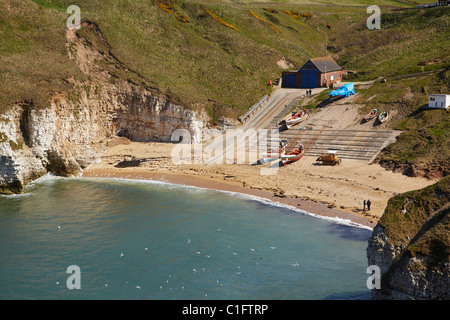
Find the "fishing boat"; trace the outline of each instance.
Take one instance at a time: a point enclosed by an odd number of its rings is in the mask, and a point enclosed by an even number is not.
[[[286,127],[289,129],[296,124],[297,124],[305,120],[308,116],[307,110],[303,110],[295,114],[286,120]]]
[[[279,148],[274,150],[270,150],[265,154],[264,154],[262,159],[261,162],[264,163],[270,162],[278,159],[283,155],[284,155],[287,144],[287,140],[280,140],[280,146]]]
[[[299,145],[298,149],[297,149],[292,152],[288,154],[285,154],[281,156],[281,161],[283,165],[284,166],[290,163],[297,161],[303,157],[304,153],[304,147],[299,141]]]
[[[366,122],[370,121],[371,120],[377,116],[378,110],[376,109],[372,109],[370,113],[366,115],[366,117],[364,118]]]
[[[382,123],[386,121],[388,117],[388,112],[386,111],[382,113],[378,116],[378,119],[381,124]]]

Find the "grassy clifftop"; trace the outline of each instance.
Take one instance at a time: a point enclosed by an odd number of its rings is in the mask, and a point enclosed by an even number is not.
[[[366,106],[360,112],[368,112],[371,108],[392,111],[387,127],[404,131],[397,142],[385,149],[378,159],[385,167],[413,175],[424,175],[432,178],[446,176],[450,170],[448,147],[450,137],[448,112],[440,110],[428,111],[420,108],[426,104],[429,93],[450,93],[449,65],[450,7],[421,10],[391,11],[400,8],[410,8],[425,1],[390,1],[346,0],[338,4],[330,0],[316,2],[304,0],[261,2],[263,1],[246,1],[166,0],[0,0],[0,114],[15,102],[22,101],[35,108],[45,107],[51,94],[64,91],[75,97],[77,93],[72,83],[89,81],[89,74],[83,73],[69,57],[66,35],[67,8],[74,4],[80,7],[82,21],[93,21],[104,38],[99,43],[92,34],[92,28],[82,27],[77,34],[98,50],[116,58],[107,65],[100,65],[116,79],[127,80],[157,90],[175,102],[188,108],[206,110],[215,124],[221,116],[238,118],[264,95],[270,92],[269,81],[278,78],[283,70],[298,68],[310,58],[330,54],[346,69],[356,71],[347,81],[373,80],[381,77],[388,78],[386,83],[377,82],[369,89],[358,89],[358,102]],[[367,30],[367,7],[373,3],[382,7],[381,30]],[[394,77],[411,73],[447,69],[441,72],[414,78],[398,79]]]
[[[431,250],[432,241],[422,237],[428,234],[428,231],[438,226],[438,222],[445,222],[441,235],[448,233],[448,217],[450,201],[450,176],[441,180],[435,184],[421,190],[413,191],[398,195],[389,200],[386,210],[379,222],[384,229],[388,238],[392,240],[394,245],[399,246],[407,246],[409,251],[412,253],[424,252],[425,253]],[[446,248],[443,253],[449,250],[448,237],[439,238],[446,243]]]
[[[305,0],[264,2],[258,1],[214,1],[124,0],[16,0],[10,1],[0,0],[0,87],[2,94],[0,100],[0,112],[12,103],[24,99],[37,107],[44,106],[51,92],[70,90],[70,86],[65,80],[70,77],[82,80],[84,76],[68,58],[65,35],[66,21],[69,16],[66,10],[69,5],[79,5],[82,21],[92,21],[97,24],[110,45],[109,51],[147,86],[157,88],[175,101],[189,108],[205,108],[214,120],[222,115],[238,117],[270,90],[268,82],[280,76],[283,69],[299,68],[308,58],[325,55],[327,42],[331,51],[335,47],[355,49],[346,34],[353,34],[352,39],[358,39],[366,31],[348,29],[353,25],[365,20],[368,16],[366,9],[369,4],[379,4],[385,12],[394,7],[407,7],[412,5],[396,1],[345,1],[335,5],[333,1],[314,2]],[[351,68],[356,67],[367,74],[371,73],[360,63],[364,57],[349,60],[347,51],[340,52],[336,51],[333,55]]]
[[[435,184],[422,189],[397,195],[389,200],[385,211],[369,242],[368,251],[369,263],[377,263],[384,271],[381,280],[381,289],[371,292],[376,299],[449,299],[448,285],[450,256],[450,178],[446,177]]]
[[[442,272],[448,272],[448,268],[450,252],[450,240],[449,236],[450,224],[450,178],[447,177],[435,184],[421,190],[413,191],[398,195],[388,201],[388,205],[383,216],[379,222],[388,237],[394,246],[404,248],[400,255],[397,257],[385,278],[389,279],[392,272],[406,260],[418,257],[423,258],[418,265],[414,266],[417,271],[429,269],[431,270],[436,269]]]

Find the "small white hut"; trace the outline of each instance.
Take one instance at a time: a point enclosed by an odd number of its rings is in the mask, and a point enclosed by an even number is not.
[[[446,94],[430,94],[429,99],[428,108],[433,108],[448,109],[450,105],[450,95]]]

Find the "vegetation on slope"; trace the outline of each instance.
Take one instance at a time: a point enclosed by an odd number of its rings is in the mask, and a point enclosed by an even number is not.
[[[416,268],[423,270],[428,268],[435,269],[442,271],[449,271],[442,269],[449,263],[450,251],[450,176],[441,180],[435,184],[420,190],[413,191],[398,195],[390,199],[385,212],[379,222],[393,246],[404,248],[400,255],[396,259],[384,279],[385,284],[388,282],[390,274],[402,260],[418,257],[427,257]]]
[[[393,244],[400,247],[408,245],[421,230],[425,223],[431,219],[436,214],[448,213],[448,207],[450,200],[450,177],[447,177],[432,185],[420,190],[411,191],[406,193],[396,195],[388,201],[387,207],[379,223],[384,229],[386,234]],[[442,241],[449,241],[450,239],[445,239]],[[416,247],[415,251],[418,252]]]
[[[419,9],[403,11],[381,12],[381,30],[369,30],[366,26],[366,21],[360,21],[352,26],[348,32],[330,39],[330,49],[339,56],[339,62],[351,70],[358,71],[352,78],[358,81],[376,79],[380,77],[391,77],[425,71],[442,69],[450,66],[450,54],[448,50],[448,43],[450,35],[450,7],[440,7],[426,10]]]
[[[448,146],[450,145],[450,114],[445,109],[427,109],[429,93],[450,93],[450,69],[435,74],[408,79],[389,80],[385,83],[376,83],[369,89],[362,92],[362,99],[373,97],[366,105],[365,111],[375,108],[381,111],[389,111],[391,115],[390,127],[404,132],[398,137],[397,142],[386,147],[376,160],[387,168],[399,171],[411,176],[424,176],[430,178],[439,178],[447,176],[450,171],[450,155]]]
[[[45,106],[48,97],[54,92],[71,90],[67,80],[70,76],[82,81],[84,76],[67,58],[65,33],[66,21],[69,16],[66,11],[69,5],[77,5],[81,8],[82,20],[96,23],[111,46],[109,50],[120,61],[140,77],[140,81],[149,87],[157,88],[177,102],[189,108],[205,108],[214,119],[224,116],[237,117],[242,114],[265,94],[270,92],[269,81],[279,77],[284,66],[280,67],[280,61],[287,61],[287,67],[299,68],[308,58],[325,55],[326,38],[345,32],[351,23],[367,18],[366,7],[372,1],[350,1],[334,6],[332,1],[324,1],[320,4],[309,1],[272,2],[271,10],[267,11],[267,3],[261,4],[257,1],[244,1],[239,4],[225,0],[212,2],[208,1],[128,0],[76,0],[0,0],[0,54],[0,88],[2,92],[0,103],[0,112],[16,101],[25,100],[37,107]],[[408,6],[399,2],[386,0],[376,3],[382,5]],[[306,14],[298,19],[282,11]],[[228,28],[225,23],[235,28]]]
[[[426,109],[430,93],[450,93],[450,53],[448,49],[450,36],[450,8],[442,7],[424,10],[420,9],[386,13],[382,13],[381,30],[368,30],[362,21],[351,28],[358,33],[358,37],[353,37],[351,33],[335,39],[331,43],[331,49],[340,56],[339,62],[357,73],[348,76],[347,80],[359,81],[363,80],[387,79],[383,81],[376,81],[374,85],[367,89],[359,89],[360,96],[356,102],[366,104],[361,113],[366,113],[375,108],[381,112],[390,111],[390,119],[385,125],[392,129],[403,131],[397,142],[384,149],[377,161],[387,168],[399,171],[412,176],[425,176],[431,178],[439,178],[447,176],[450,171],[450,156],[448,147],[450,143],[450,114],[444,110],[432,110]],[[439,71],[434,73],[403,79],[401,76],[429,71]]]
[[[357,73],[348,77],[349,81],[372,80],[381,77],[388,78],[386,83],[377,82],[371,88],[358,90],[361,103],[366,105],[363,113],[374,107],[393,112],[386,126],[404,131],[397,143],[387,147],[377,160],[389,168],[401,170],[409,174],[423,174],[433,177],[448,176],[449,155],[447,149],[449,143],[448,112],[437,110],[430,111],[421,109],[426,103],[429,92],[450,92],[448,40],[450,36],[450,7],[422,10],[390,11],[394,7],[410,7],[423,1],[402,2],[386,0],[378,1],[343,1],[338,4],[325,0],[320,3],[304,0],[263,2],[257,1],[242,1],[238,4],[233,1],[179,0],[16,0],[10,1],[0,0],[0,114],[15,102],[24,101],[33,108],[45,107],[52,93],[66,91],[71,97],[77,94],[73,79],[81,83],[88,78],[68,57],[66,33],[67,6],[75,4],[81,8],[82,21],[93,21],[106,41],[99,44],[91,34],[92,28],[81,28],[78,34],[98,50],[110,53],[114,60],[103,66],[114,77],[159,90],[174,102],[189,108],[201,108],[207,110],[214,124],[222,116],[237,118],[265,94],[270,93],[269,81],[279,77],[284,69],[298,68],[310,58],[330,54],[344,67]],[[367,30],[367,5],[376,4],[382,7],[382,30]],[[446,71],[415,78],[395,79],[391,77],[422,71],[446,69]],[[424,168],[437,166],[435,170],[424,172]]]

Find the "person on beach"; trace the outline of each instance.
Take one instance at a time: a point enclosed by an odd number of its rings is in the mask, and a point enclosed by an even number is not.
[[[367,200],[367,205],[368,211],[370,211],[371,201],[369,200]]]
[[[364,200],[363,205],[363,210],[365,213],[366,207],[366,200]]]

